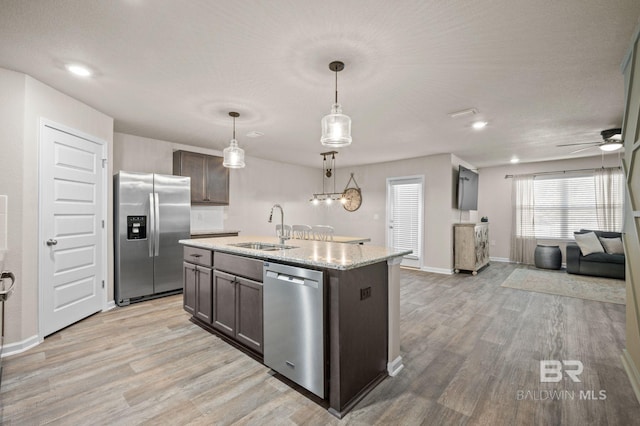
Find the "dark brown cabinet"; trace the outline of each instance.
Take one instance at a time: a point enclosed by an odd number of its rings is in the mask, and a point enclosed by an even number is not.
[[[191,178],[191,203],[197,205],[229,205],[229,170],[223,166],[223,158],[220,157],[185,151],[175,151],[173,154],[173,171],[174,175],[187,176]]]
[[[196,266],[197,273],[196,288],[196,297],[195,316],[205,322],[211,323],[212,319],[212,270],[208,268]]]
[[[251,259],[224,253],[217,253],[220,262],[213,274],[213,319],[212,324],[215,329],[231,337],[251,349],[261,354],[263,353],[263,284],[256,279],[262,280],[262,262],[255,259]],[[218,270],[218,266],[226,271]]]
[[[209,268],[198,266],[188,262],[183,262],[183,274],[184,278],[183,299],[183,304],[184,310],[190,313],[194,316],[208,323],[211,323],[212,313],[212,270]]]
[[[184,247],[183,278],[183,305],[184,309],[195,317],[209,324],[212,322],[212,281],[213,251],[192,247]]]
[[[246,346],[251,348],[259,353],[263,353],[263,284],[255,281],[237,277],[236,282],[236,339]]]
[[[236,331],[236,276],[216,270],[213,277],[213,296],[214,304],[213,319],[212,323],[213,327],[231,337],[235,337]]]
[[[195,315],[196,303],[196,287],[197,275],[196,266],[192,264],[187,262],[183,262],[183,281],[184,285],[183,290],[183,309],[192,315]]]
[[[214,269],[213,276],[213,317],[212,326],[217,330],[259,353],[263,354],[263,313],[262,306],[263,300],[262,283],[220,271]]]

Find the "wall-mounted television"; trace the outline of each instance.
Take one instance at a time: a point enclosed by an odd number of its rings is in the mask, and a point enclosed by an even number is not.
[[[461,165],[459,167],[457,187],[458,205],[458,209],[466,211],[473,210],[477,210],[478,196],[478,174],[475,172]]]

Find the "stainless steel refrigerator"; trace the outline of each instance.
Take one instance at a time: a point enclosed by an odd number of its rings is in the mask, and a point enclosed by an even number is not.
[[[124,306],[131,303],[182,292],[182,247],[177,241],[190,238],[190,177],[185,177],[120,171],[114,178],[114,192],[115,300],[117,305]]]

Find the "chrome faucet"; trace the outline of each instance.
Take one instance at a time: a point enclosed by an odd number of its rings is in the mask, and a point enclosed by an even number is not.
[[[271,209],[269,218],[268,223],[272,223],[273,210],[276,208],[280,209],[281,215],[281,227],[278,236],[280,240],[280,244],[284,245],[286,241],[290,238],[286,233],[285,231],[284,220],[284,214],[283,209],[279,204],[275,204]]]

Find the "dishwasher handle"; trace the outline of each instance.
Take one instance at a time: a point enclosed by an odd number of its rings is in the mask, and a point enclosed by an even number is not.
[[[279,273],[277,277],[278,280],[296,284],[304,285],[305,284],[305,280],[297,277],[285,274]]]
[[[281,273],[275,271],[267,270],[264,278],[274,279],[288,283],[301,285],[316,288],[320,287],[319,286],[317,281],[303,278],[292,275]]]

